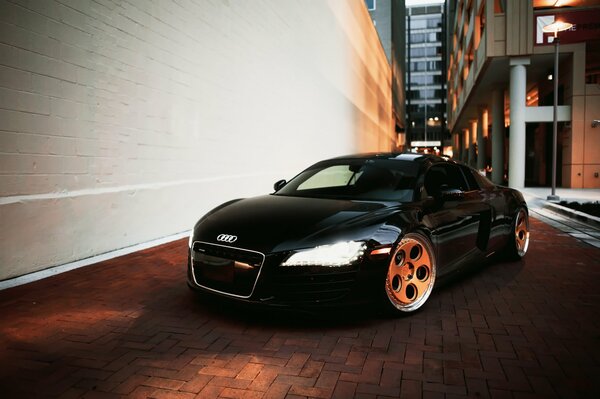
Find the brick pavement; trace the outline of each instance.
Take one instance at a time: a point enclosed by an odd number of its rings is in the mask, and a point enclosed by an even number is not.
[[[529,254],[523,262],[491,264],[435,291],[420,313],[399,319],[386,319],[364,313],[329,318],[246,310],[207,303],[185,287],[185,239],[0,292],[0,396],[4,398],[23,397],[104,398],[125,397],[184,398],[330,398],[420,397],[427,398],[491,397],[495,398],[562,397],[600,397],[600,293],[600,250],[582,243],[538,221],[532,220],[532,241]]]

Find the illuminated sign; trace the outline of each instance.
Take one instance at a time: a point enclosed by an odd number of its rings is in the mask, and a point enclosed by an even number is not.
[[[411,147],[432,147],[441,146],[441,141],[411,141]]]
[[[559,33],[560,41],[561,44],[576,43],[592,40],[598,40],[600,37],[600,9],[587,10],[572,11],[538,14],[534,15],[535,31],[535,35],[534,42],[536,46],[552,44],[554,40],[553,33],[549,33],[543,32],[542,28],[556,21],[570,22],[574,26],[570,29]]]

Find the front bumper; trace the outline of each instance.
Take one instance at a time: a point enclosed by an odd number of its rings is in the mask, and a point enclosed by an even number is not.
[[[188,285],[195,290],[240,302],[278,307],[288,307],[302,309],[317,309],[367,303],[378,300],[383,292],[388,259],[370,259],[366,257],[356,265],[340,267],[290,266],[282,267],[281,264],[287,253],[265,254],[259,269],[255,270],[256,279],[251,289],[241,290],[235,281],[244,279],[238,278],[234,269],[232,277],[224,279],[218,276],[219,281],[210,281],[203,270],[204,264],[198,261],[198,253],[195,246],[188,254],[188,268],[187,273]],[[231,274],[231,270],[224,270],[224,275]],[[229,287],[223,280],[231,281]],[[233,264],[226,266],[236,269]]]

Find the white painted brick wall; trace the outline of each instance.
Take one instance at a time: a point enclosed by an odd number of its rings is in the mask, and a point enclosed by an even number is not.
[[[58,0],[27,1],[0,0],[0,223],[0,280],[190,229],[197,218],[212,207],[227,199],[270,192],[273,180],[289,178],[313,162],[323,158],[358,151],[390,150],[393,138],[389,68],[362,0],[285,0],[240,1],[216,0]]]

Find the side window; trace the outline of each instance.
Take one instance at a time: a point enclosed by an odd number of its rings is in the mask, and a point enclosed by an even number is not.
[[[439,166],[432,166],[427,172],[425,176],[424,185],[426,191],[428,195],[435,197],[439,195],[442,185],[447,184],[447,177],[446,170]]]
[[[454,165],[434,165],[426,172],[424,183],[425,189],[428,195],[437,196],[443,188],[450,189],[458,189],[462,191],[468,191],[469,187],[460,169]]]
[[[472,173],[480,187],[484,189],[492,189],[496,187],[494,183],[493,183],[484,176],[483,176],[475,170],[471,170]]]
[[[480,186],[481,187],[478,183],[477,179],[475,178],[474,174],[478,174],[477,172],[470,168],[465,166],[461,166],[461,168],[467,181],[469,187],[468,191],[475,190],[480,190]]]
[[[445,165],[448,171],[449,180],[448,187],[452,189],[458,189],[462,191],[469,191],[469,187],[461,171],[458,166],[452,165]]]

